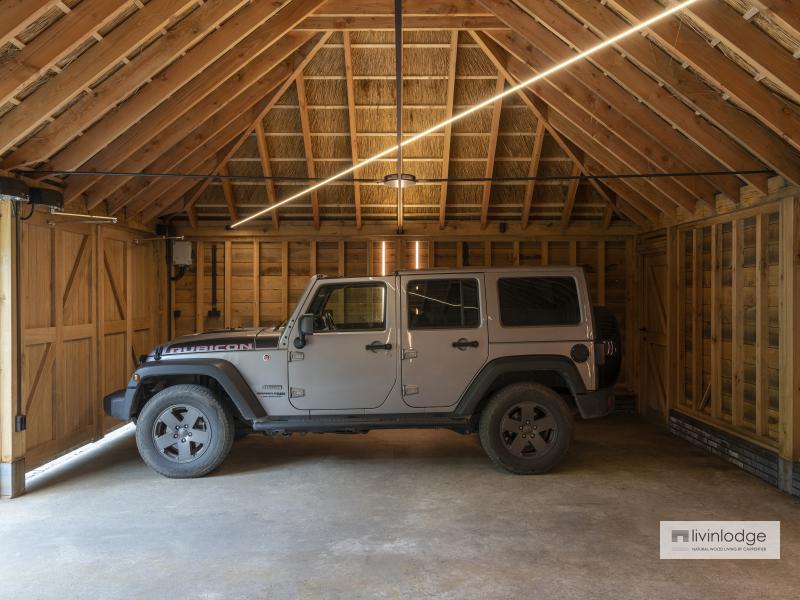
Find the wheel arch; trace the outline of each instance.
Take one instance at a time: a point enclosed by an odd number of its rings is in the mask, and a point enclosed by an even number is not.
[[[527,381],[538,383],[554,389],[566,389],[573,405],[575,397],[586,392],[582,378],[572,362],[567,357],[556,355],[536,355],[497,358],[487,363],[470,383],[458,403],[454,414],[462,416],[478,415],[489,398],[495,391],[512,383]]]
[[[266,412],[241,374],[232,363],[223,359],[210,358],[206,359],[182,359],[145,363],[137,369],[131,381],[136,388],[129,387],[124,397],[129,418],[136,416],[150,397],[162,389],[184,383],[194,383],[209,387],[220,395],[222,401],[228,403],[235,416],[247,421],[252,421],[266,416]],[[138,375],[139,382],[133,382]]]

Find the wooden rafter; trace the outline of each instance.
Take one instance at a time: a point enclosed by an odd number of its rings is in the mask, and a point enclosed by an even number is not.
[[[199,103],[237,70],[265,56],[274,55],[273,48],[288,46],[284,36],[301,17],[318,5],[319,0],[306,0],[306,2],[292,3],[283,10],[276,12],[270,3],[255,3],[245,6],[220,28],[212,32],[183,56],[168,67],[156,78],[123,103],[118,109],[106,115],[98,124],[68,146],[49,162],[54,169],[73,169],[83,164],[101,148],[108,146],[118,137],[133,130],[150,132],[151,137]],[[126,144],[124,150],[113,155],[124,157],[124,152],[131,152],[130,145]],[[295,39],[303,38],[303,34],[293,34]],[[265,45],[264,39],[277,41]]]
[[[605,209],[603,214],[601,226],[602,230],[608,230],[611,224],[613,217],[614,211],[609,204]]]
[[[236,0],[230,3],[207,2],[178,23],[170,31],[169,35],[162,35],[131,58],[130,62],[112,74],[93,89],[91,94],[84,95],[73,103],[58,118],[47,124],[32,138],[24,143],[3,162],[6,166],[13,167],[28,164],[50,157],[124,100],[163,69],[164,65],[172,63],[190,49],[195,54],[198,46],[205,46],[204,41],[192,48],[195,43],[226,20],[243,4],[245,0]],[[171,73],[164,76],[153,86],[146,85],[137,96],[145,96],[137,101],[140,105],[144,99],[152,105],[167,97],[161,89],[173,83]],[[76,167],[89,157],[76,155],[71,166]],[[115,133],[104,126],[103,130],[107,140]],[[216,32],[228,31],[227,27]]]
[[[612,198],[598,182],[590,179],[590,184],[595,190],[608,204],[635,223],[641,226],[646,226],[649,221],[655,221],[659,215],[642,199],[637,199],[631,189],[619,194],[619,198]],[[582,166],[582,173],[589,175],[591,173],[584,164],[584,157],[582,151],[562,136],[548,121],[547,114],[548,108],[538,101],[528,92],[519,91],[518,94],[539,121],[543,122],[547,131],[572,161]],[[469,34],[475,39],[499,71],[504,73],[510,83],[517,83],[496,54],[484,43],[485,39],[475,32]]]
[[[200,190],[201,185],[193,181],[182,180],[175,185],[156,200],[152,202],[140,202],[133,205],[126,211],[132,216],[140,215],[141,222],[147,223],[157,218],[166,207],[173,203],[179,201],[186,193],[193,193]],[[200,163],[196,170],[200,172],[208,172],[218,167],[219,160],[217,154]],[[186,208],[187,217],[191,212],[198,214],[194,206]]]
[[[548,77],[548,83],[561,92],[566,100],[603,124],[609,132],[626,132],[623,136],[615,135],[619,143],[629,146],[628,155],[632,151],[650,164],[643,170],[659,170],[663,172],[687,171],[687,165],[674,156],[672,150],[664,146],[644,129],[641,123],[624,111],[637,101],[618,86],[610,85],[616,89],[615,102],[623,101],[623,108],[618,108],[604,99],[597,90],[589,86],[571,68]],[[542,71],[569,56],[573,52],[563,42],[510,0],[494,0],[492,4],[498,16],[509,25],[512,31],[498,33],[493,37],[514,55],[537,71]],[[704,200],[711,202],[716,191],[709,182],[700,177],[675,179],[668,179],[660,184],[667,194],[677,199],[685,198],[687,207],[690,211],[697,200]],[[645,116],[639,111],[637,115],[641,120],[660,121],[659,116],[652,114]],[[583,64],[584,69],[594,69],[588,64]]]
[[[490,178],[493,176],[501,116],[503,101],[500,99],[493,103],[488,146],[488,153],[485,171],[485,177]],[[483,185],[480,219],[482,229],[488,227],[488,216],[492,186],[492,181],[486,181]],[[499,95],[503,91],[506,81],[503,73],[498,73],[494,95]]]
[[[131,2],[120,2],[116,0],[85,0],[36,37],[3,67],[3,76],[0,80],[0,105],[4,104],[35,80],[41,73],[45,72],[75,49],[85,42],[98,31],[130,7]]]
[[[797,9],[795,0],[752,0],[752,4],[758,7],[770,19],[789,32],[800,38],[800,13]]]
[[[352,54],[350,32],[346,30],[343,34],[343,45],[348,111],[349,133],[351,156],[353,166],[357,165],[358,159],[357,121],[356,119],[355,96],[353,77]],[[360,183],[356,182],[353,185],[355,216],[355,223],[357,228],[360,229],[362,225],[361,192],[361,188]]]
[[[18,0],[5,0],[0,2],[0,46],[10,42],[29,25],[42,16],[59,3],[57,0],[27,0],[23,2]]]
[[[302,72],[306,66],[314,57],[317,53],[327,42],[332,33],[328,32],[317,38],[313,46],[305,57],[296,66],[292,75],[279,89],[264,109],[259,113],[258,117],[249,129],[243,133],[239,140],[226,152],[224,161],[220,161],[218,167],[212,170],[210,174],[218,174],[219,165],[223,162],[227,162],[246,140],[255,127],[255,123],[259,120],[263,120],[265,116],[278,100],[294,82],[298,74]],[[189,206],[193,206],[208,186],[210,182],[206,181],[198,187],[189,199],[184,202],[182,207],[176,208],[179,210],[186,210]],[[177,207],[170,205],[162,209],[162,213]]]
[[[589,135],[602,142],[607,152],[613,155],[630,172],[647,172],[653,170],[665,170],[662,166],[652,162],[647,155],[641,153],[641,148],[632,146],[626,135],[620,135],[620,130],[608,125],[595,114],[587,111],[570,94],[563,92],[549,79],[536,87],[538,96],[553,108],[553,117],[560,115],[567,119]],[[688,192],[673,179],[665,177],[639,181],[635,184],[646,191],[645,196],[662,212],[673,213],[678,205],[690,211],[694,210],[696,200]],[[521,60],[512,55],[507,56],[507,66],[522,80],[529,78],[537,72],[529,63],[524,40],[513,40],[509,48],[524,56],[527,60]]]
[[[630,172],[648,164],[617,138],[604,126],[549,83],[545,82],[537,88],[537,95],[549,108],[548,117],[550,124],[563,133],[566,131],[560,126],[561,121],[575,126],[569,129],[580,131],[580,136],[597,137],[603,140],[601,153],[610,157],[613,163],[617,165],[615,172]],[[479,43],[516,81],[523,81],[531,78],[535,72],[530,66],[511,55],[497,44],[486,34],[478,34]],[[626,186],[637,190],[638,194],[659,211],[669,215],[675,212],[675,199],[668,194],[669,188],[662,189],[663,181],[634,180],[625,181]],[[577,143],[570,133],[570,138]]]
[[[698,116],[682,102],[661,87],[651,78],[618,53],[607,51],[592,55],[592,62],[645,102],[648,106],[713,156],[728,169],[741,170],[752,170],[763,169],[765,165],[755,159],[743,148],[723,134],[707,120]],[[583,50],[597,44],[597,38],[550,0],[519,0],[518,4],[537,17],[541,23],[573,44],[579,49]],[[766,191],[767,175],[750,175],[743,178],[762,191]],[[622,46],[635,40],[638,36],[631,36]]]
[[[266,51],[237,71],[223,72],[216,67],[219,61],[210,68],[211,72],[197,78],[155,109],[126,133],[118,138],[82,168],[89,171],[102,171],[120,168],[129,172],[147,169],[157,172],[168,172],[185,154],[180,154],[171,162],[161,157],[183,139],[197,132],[210,135],[205,123],[212,117],[221,120],[217,115],[228,116],[232,119],[255,103],[274,87],[282,83],[292,68],[291,57],[294,52],[301,54],[313,45],[307,33],[288,33]],[[68,202],[84,193],[88,207],[96,206],[130,181],[123,177],[106,178],[86,176],[71,176],[68,180],[65,195]],[[198,106],[194,105],[193,92],[205,100]],[[195,108],[184,114],[186,104]],[[212,89],[211,93],[204,93],[203,85]],[[237,112],[231,112],[236,107]]]
[[[197,229],[199,226],[199,222],[197,212],[194,207],[190,207],[187,211],[187,215],[190,225],[193,229]]]
[[[263,121],[257,121],[254,131],[256,138],[259,157],[262,173],[265,177],[272,177],[272,172]],[[268,204],[273,206],[277,201],[277,196],[274,181],[269,178],[265,183],[265,188]],[[278,209],[271,211],[273,226],[277,229],[279,226],[279,218]]]
[[[448,62],[448,73],[446,100],[445,119],[449,119],[453,116],[457,58],[458,50],[458,41],[459,31],[451,31],[450,48]],[[449,176],[450,154],[452,135],[452,123],[445,126],[443,134],[443,154],[441,178],[446,180]],[[445,180],[440,187],[439,212],[439,227],[444,229],[446,222],[446,207],[448,192],[448,184]]]
[[[194,173],[205,160],[213,156],[233,138],[240,134],[247,125],[247,119],[256,116],[252,104],[236,101],[225,106],[194,131],[168,150],[151,165],[153,172],[178,172]],[[133,178],[107,199],[107,209],[110,214],[115,214],[121,209],[129,206],[131,213],[136,214],[153,199],[163,200],[182,180],[172,177]],[[255,105],[257,109],[267,103],[263,98]],[[275,82],[274,88],[281,82]],[[159,168],[166,167],[164,171]]]
[[[566,229],[569,225],[571,220],[580,180],[578,177],[581,173],[581,169],[580,165],[573,163],[570,175],[573,179],[570,179],[568,183],[566,192],[564,210],[562,215],[561,224],[562,229]]]
[[[295,81],[299,110],[307,174],[308,178],[315,178],[316,174],[309,119],[308,112],[308,108],[303,71],[301,70],[298,74]],[[320,228],[320,216],[318,192],[315,190],[311,192],[312,216],[315,228]]]
[[[176,172],[205,173],[209,161],[220,163],[220,169],[216,174],[222,174],[222,162],[219,157],[225,157],[225,151],[247,128],[252,126],[254,119],[272,98],[268,97],[248,109],[243,111],[221,129],[206,139],[197,139],[197,145],[192,148],[186,148],[185,157],[175,166]],[[168,206],[196,184],[196,179],[183,180],[176,178],[159,178],[143,193],[129,199],[119,194],[109,201],[109,212],[114,212],[119,204],[127,205],[128,214],[136,215],[153,205],[154,209]],[[228,163],[229,157],[223,162]]]
[[[229,163],[225,162],[220,173],[223,177],[221,183],[224,197],[229,214],[232,221],[238,220],[238,210],[237,212],[233,187],[230,180],[224,177],[230,176]]]
[[[714,38],[722,41],[725,45],[734,50],[761,73],[766,75],[785,94],[795,102],[800,104],[800,68],[791,54],[771,37],[752,23],[745,21],[737,11],[723,1],[715,3],[698,3],[689,7],[688,10]]]
[[[537,122],[534,136],[533,147],[528,174],[529,177],[537,177],[539,170],[539,165],[542,153],[545,131],[545,123],[540,118]],[[529,180],[526,185],[521,220],[523,230],[528,227],[533,202],[536,180]]]
[[[651,106],[668,121],[673,123],[700,147],[711,148],[710,154],[720,153],[724,168],[731,168],[733,155],[727,152],[723,156],[724,145],[734,143],[725,137],[707,135],[704,131],[706,119],[721,127],[727,134],[747,147],[755,156],[793,182],[800,184],[800,165],[789,145],[710,89],[697,75],[678,64],[665,52],[653,43],[641,36],[633,36],[620,45],[629,60],[619,59],[617,63],[609,62],[606,66],[613,69],[611,77],[620,77]],[[574,3],[569,6],[575,15],[603,36],[613,34],[626,25],[625,21],[612,11],[601,6],[589,7],[583,3]],[[631,68],[630,60],[677,94],[702,114],[705,119],[687,115],[684,106],[671,107],[674,103],[671,96],[662,100],[663,91],[648,92],[639,69]],[[563,12],[543,2],[538,8],[540,16],[554,27],[560,27]],[[738,199],[737,191],[724,188],[736,182],[732,177],[708,178],[731,198]],[[591,44],[592,36],[582,29],[575,31],[574,42],[583,45]],[[720,166],[696,164],[696,170],[720,170]],[[750,178],[749,182],[763,189],[766,175],[760,179]],[[680,149],[681,156],[687,156],[688,149]],[[669,145],[678,148],[673,140]]]
[[[671,50],[683,62],[687,62],[706,79],[731,96],[737,103],[746,108],[767,126],[792,144],[795,148],[800,149],[800,114],[758,82],[743,69],[709,44],[678,17],[670,17],[651,26],[647,29]],[[612,0],[611,4],[625,15],[629,21],[636,23],[663,9],[655,0]]]
[[[82,54],[58,75],[45,83],[29,96],[18,106],[0,119],[0,152],[6,152],[15,144],[38,127],[52,114],[62,108],[100,76],[124,59],[149,37],[163,29],[175,13],[181,12],[195,3],[195,0],[153,0],[134,13],[106,36],[102,44],[95,44]]]

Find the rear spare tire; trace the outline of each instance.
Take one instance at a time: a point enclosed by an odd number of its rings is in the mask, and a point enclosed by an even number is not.
[[[548,471],[560,463],[567,453],[572,438],[573,428],[572,416],[564,400],[552,389],[536,383],[523,382],[510,385],[498,391],[490,398],[481,415],[479,429],[481,446],[495,465],[516,474],[540,474]]]
[[[207,387],[186,384],[169,387],[156,394],[145,404],[136,421],[136,438],[138,450],[145,463],[159,473],[169,478],[185,478],[200,477],[216,469],[229,453],[234,440],[234,419],[230,412]]]

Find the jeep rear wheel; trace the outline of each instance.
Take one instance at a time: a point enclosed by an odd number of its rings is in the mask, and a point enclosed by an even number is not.
[[[496,392],[488,402],[481,415],[479,430],[481,445],[494,464],[510,472],[520,474],[535,474],[547,472],[561,462],[567,453],[572,436],[572,418],[566,404],[558,394],[551,389],[539,384],[522,382],[510,385]]]
[[[176,385],[165,389],[153,396],[145,405],[138,417],[136,424],[136,440],[140,455],[146,464],[162,475],[173,478],[187,478],[203,476],[217,468],[229,453],[234,439],[234,420],[228,409],[222,405],[209,389],[198,385]]]

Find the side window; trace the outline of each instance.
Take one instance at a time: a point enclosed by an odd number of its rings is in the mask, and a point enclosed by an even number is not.
[[[385,286],[381,283],[333,284],[320,286],[308,310],[315,316],[315,332],[364,331],[385,330]]]
[[[570,277],[512,277],[499,279],[498,284],[501,324],[506,327],[525,326],[538,326],[571,325],[580,323],[581,319],[580,305],[575,280]]]
[[[407,287],[408,311],[408,329],[457,328],[475,328],[480,326],[480,315],[478,285],[476,279],[426,279],[410,281]]]

